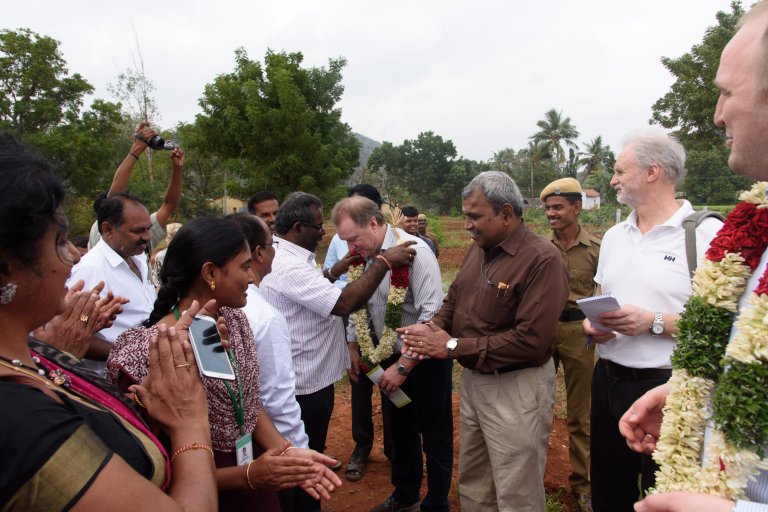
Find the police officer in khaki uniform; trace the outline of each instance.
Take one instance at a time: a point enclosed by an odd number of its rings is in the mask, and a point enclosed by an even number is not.
[[[592,373],[594,364],[594,347],[587,344],[581,325],[584,315],[577,305],[576,300],[593,295],[595,287],[593,279],[596,272],[601,241],[580,228],[579,217],[582,207],[582,189],[578,180],[571,178],[564,178],[552,182],[542,190],[540,197],[544,204],[549,225],[552,230],[550,238],[560,252],[569,274],[569,297],[555,332],[555,365],[563,364],[567,395],[567,421],[569,433],[569,457],[573,469],[569,479],[578,510],[591,512],[591,494],[588,470],[589,465],[590,405]]]

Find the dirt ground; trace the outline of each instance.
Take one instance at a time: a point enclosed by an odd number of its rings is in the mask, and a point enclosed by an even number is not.
[[[343,482],[342,487],[335,491],[330,502],[324,504],[322,509],[331,512],[367,512],[370,508],[384,500],[392,491],[390,480],[390,466],[383,452],[381,429],[380,398],[375,395],[374,402],[376,439],[371,455],[371,461],[363,478],[357,482],[349,482],[344,477],[346,462],[354,447],[354,443],[351,436],[351,421],[350,388],[348,382],[344,381],[336,386],[335,407],[330,426],[327,445],[327,452],[340,458],[344,465],[338,473]],[[572,502],[568,485],[568,476],[571,470],[568,458],[568,436],[564,419],[555,418],[549,444],[547,467],[544,485],[550,498],[561,503],[561,507],[552,510],[571,510]],[[460,511],[457,480],[458,448],[459,395],[454,391],[453,400],[455,438],[454,443],[454,463],[453,482],[450,496],[451,510]],[[426,490],[426,478],[422,485],[422,497]]]

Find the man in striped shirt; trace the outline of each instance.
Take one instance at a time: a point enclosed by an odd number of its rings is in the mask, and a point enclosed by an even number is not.
[[[315,261],[315,251],[325,232],[323,225],[322,202],[315,196],[302,192],[294,192],[287,197],[278,212],[275,227],[279,244],[272,266],[272,272],[261,281],[260,289],[268,302],[285,316],[288,323],[296,383],[296,397],[301,409],[301,414],[309,440],[309,448],[324,452],[329,423],[334,403],[334,383],[341,378],[350,362],[345,340],[341,315],[348,315],[365,303],[392,266],[398,266],[409,263],[417,252],[408,245],[392,247],[375,261],[366,275],[341,290],[323,277],[322,271]]]
[[[392,465],[392,482],[395,487],[394,492],[382,503],[371,509],[372,512],[416,511],[420,510],[449,511],[448,494],[450,486],[453,457],[453,427],[451,403],[451,360],[437,359],[423,361],[401,354],[401,347],[398,342],[393,354],[380,363],[385,372],[378,383],[384,393],[390,394],[401,388],[413,402],[398,408],[390,399],[383,402],[390,424],[393,448]],[[405,241],[414,241],[417,255],[409,270],[408,286],[399,327],[431,319],[440,307],[443,299],[442,284],[439,267],[431,249],[423,240],[386,224],[382,212],[374,202],[364,197],[350,197],[339,202],[334,208],[331,216],[340,237],[348,243],[349,249],[357,252],[368,260],[368,269],[372,268],[382,250],[390,250]],[[391,280],[385,277],[367,303],[371,339],[375,341],[382,338]],[[422,448],[426,457],[428,476],[428,488],[424,501],[420,503],[420,488],[423,475]],[[356,329],[369,329],[369,326],[349,326],[348,339],[357,340]],[[359,373],[354,365],[350,373]]]

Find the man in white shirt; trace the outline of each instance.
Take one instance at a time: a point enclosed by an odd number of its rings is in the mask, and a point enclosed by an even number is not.
[[[768,51],[766,36],[768,28],[768,2],[761,1],[739,20],[738,31],[723,51],[714,84],[721,90],[714,118],[715,125],[725,128],[725,143],[730,149],[729,166],[733,171],[759,181],[768,180],[768,85],[766,70]],[[746,498],[735,502],[711,495],[683,492],[651,495],[634,507],[639,512],[768,512],[768,471],[763,467],[757,477],[749,482],[746,491]],[[633,404],[621,420],[622,431],[627,437],[627,442],[638,451],[653,452],[658,435],[667,393],[666,385],[650,391]],[[768,252],[766,250],[748,282],[746,290],[739,302],[739,311],[745,306],[746,298],[752,294],[768,263]]]
[[[451,391],[451,360],[441,359],[419,360],[401,352],[401,345],[398,340],[392,353],[381,362],[384,373],[378,383],[384,393],[391,394],[402,388],[413,402],[398,408],[390,399],[383,404],[389,419],[393,442],[392,477],[394,492],[381,504],[371,509],[372,512],[434,510],[438,511],[449,510],[448,495],[450,487],[453,457],[453,429]],[[339,202],[334,208],[331,216],[341,238],[354,250],[372,264],[383,249],[387,249],[407,240],[414,241],[418,257],[408,269],[407,280],[408,287],[402,307],[401,322],[394,328],[430,320],[439,309],[443,300],[442,282],[439,267],[431,249],[424,241],[399,229],[387,225],[380,209],[373,201],[362,197],[351,197]],[[368,321],[363,325],[350,325],[348,332],[349,339],[359,340],[358,331],[378,341],[383,337],[392,272],[389,277],[383,280],[367,303]],[[423,477],[423,451],[426,456],[428,487],[424,501],[420,503],[420,490]],[[351,373],[358,379],[368,379],[356,366],[354,359]]]
[[[137,197],[127,192],[115,193],[101,202],[97,216],[102,238],[73,268],[67,284],[71,286],[80,279],[84,280],[86,288],[93,288],[100,280],[105,282],[104,291],[129,299],[110,328],[97,332],[92,339],[87,357],[94,360],[93,368],[102,371],[111,346],[122,332],[137,325],[148,318],[156,298],[155,288],[149,278],[148,263],[145,253],[150,243],[151,222],[149,213]]]
[[[397,266],[410,262],[417,252],[406,246],[393,247],[376,260],[364,277],[342,289],[333,286],[315,262],[315,251],[325,232],[323,226],[322,202],[315,196],[302,192],[294,192],[285,199],[275,219],[279,245],[272,266],[272,272],[261,282],[260,289],[268,302],[284,315],[288,323],[292,347],[292,355],[296,380],[296,395],[311,448],[324,453],[328,426],[334,403],[334,383],[342,377],[344,371],[349,365],[349,356],[345,342],[343,322],[339,316],[351,314],[370,297],[391,266]]]
[[[672,137],[660,134],[650,134],[629,139],[617,159],[611,185],[617,190],[617,200],[634,208],[627,220],[611,228],[603,237],[595,281],[598,285],[597,293],[612,293],[621,305],[620,309],[603,314],[600,321],[610,332],[595,331],[588,318],[584,320],[584,331],[598,346],[599,359],[593,373],[590,448],[593,510],[602,512],[629,511],[641,492],[637,485],[639,476],[643,492],[653,485],[655,472],[658,467],[650,457],[630,451],[618,429],[618,420],[629,405],[647,391],[667,381],[671,373],[670,357],[675,344],[673,336],[678,331],[675,323],[691,293],[690,279],[686,256],[683,220],[694,211],[689,202],[675,200],[675,185],[684,177],[685,149]],[[696,229],[697,253],[701,257],[722,224],[719,220],[708,218]]]

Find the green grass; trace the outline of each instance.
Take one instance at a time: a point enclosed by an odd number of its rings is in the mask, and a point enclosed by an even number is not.
[[[561,487],[557,492],[547,493],[546,498],[546,512],[566,512],[567,509],[564,503],[561,501],[563,497],[564,490],[565,489]]]

